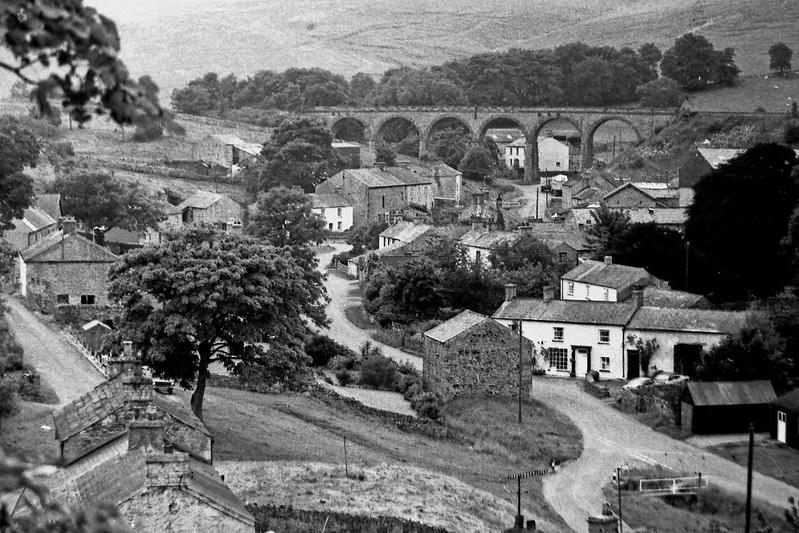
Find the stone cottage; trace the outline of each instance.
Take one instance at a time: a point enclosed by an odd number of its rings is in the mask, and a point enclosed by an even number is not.
[[[207,191],[198,191],[189,197],[169,211],[166,225],[175,227],[176,226],[198,224],[210,224],[226,231],[230,230],[241,229],[243,220],[244,210],[241,204],[226,195]]]
[[[505,396],[514,396],[518,395],[520,350],[522,359],[522,395],[528,395],[532,374],[532,343],[511,329],[484,315],[467,310],[424,333],[423,381],[425,390],[440,394],[445,400],[457,397],[483,394]]]
[[[32,293],[41,295],[45,305],[63,304],[108,305],[107,282],[110,267],[119,258],[107,249],[87,239],[76,233],[76,224],[74,220],[64,220],[62,229],[47,236],[18,254],[18,265],[20,294],[25,297]]]

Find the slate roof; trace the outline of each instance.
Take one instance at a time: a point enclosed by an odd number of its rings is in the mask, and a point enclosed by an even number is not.
[[[500,307],[491,317],[497,319],[520,319],[533,321],[584,324],[625,326],[635,312],[636,308],[634,304],[623,302],[603,302],[572,300],[551,300],[547,302],[540,299],[517,298],[503,303]]]
[[[702,157],[707,161],[711,168],[716,169],[723,164],[727,163],[745,151],[742,149],[729,149],[707,148],[697,148],[697,150]]]
[[[652,222],[662,225],[684,225],[688,216],[686,207],[672,208],[657,208],[630,208],[622,209],[629,215],[631,223],[645,223]]]
[[[312,193],[308,195],[311,197],[313,208],[347,207],[351,207],[353,202],[343,195],[332,193]]]
[[[111,243],[139,244],[141,237],[138,233],[115,226],[109,229],[103,234],[106,243]]]
[[[644,306],[665,308],[684,309],[701,307],[706,308],[711,304],[703,295],[669,289],[663,289],[652,286],[646,286],[644,289]]]
[[[43,209],[38,207],[30,207],[25,209],[23,213],[22,223],[31,230],[37,230],[51,225],[56,224],[56,220]]]
[[[799,412],[799,389],[797,389],[781,396],[772,402],[774,406],[783,407],[789,409],[795,412]]]
[[[708,333],[733,334],[740,330],[744,325],[748,316],[746,312],[723,311],[702,309],[681,309],[652,307],[644,306],[639,309],[628,324],[628,329]]]
[[[489,231],[481,229],[474,229],[469,231],[460,237],[459,241],[463,246],[478,247],[476,248],[490,249],[504,242],[513,241],[519,237],[519,234],[510,232],[500,231]]]
[[[424,177],[404,168],[394,167],[390,167],[378,168],[373,168],[348,169],[342,171],[345,178],[358,180],[367,187],[371,188],[392,187],[425,184],[430,184],[431,180],[427,177]]]
[[[639,187],[632,183],[630,182],[624,184],[617,187],[606,194],[603,198],[606,200],[609,198],[614,196],[625,189],[630,188],[634,189],[640,193],[648,197],[654,201],[656,199],[648,193],[650,192]]]
[[[119,258],[107,249],[75,233],[65,233],[60,230],[49,235],[32,246],[20,252],[20,254],[25,262],[35,261],[50,262],[102,262],[107,263],[114,262]],[[56,249],[60,249],[62,253],[50,253]]]
[[[206,209],[221,200],[224,195],[208,191],[197,191],[174,208],[177,210],[182,210],[188,207],[198,209]]]
[[[52,219],[56,220],[62,216],[61,201],[61,195],[58,193],[44,193],[42,194],[37,194],[35,198],[35,206],[47,213]]]
[[[586,260],[573,269],[562,275],[562,279],[570,281],[577,281],[583,283],[605,287],[613,288],[618,290],[627,288],[637,283],[643,279],[652,278],[652,276],[643,268],[614,264],[608,264],[602,261]]]
[[[78,433],[106,417],[121,407],[125,401],[121,380],[115,379],[100,383],[93,389],[77,399],[55,411],[53,414],[56,439],[62,441]]]
[[[471,328],[484,322],[489,317],[469,310],[465,310],[457,315],[429,330],[424,333],[425,336],[440,342],[446,342]]]
[[[384,231],[380,233],[380,237],[384,237],[398,240],[407,243],[413,242],[417,238],[432,230],[433,226],[422,224],[418,224],[408,221],[399,221],[385,229]]]
[[[687,389],[694,406],[724,406],[769,404],[777,398],[770,381],[764,380],[756,381],[716,382],[697,382],[691,381],[687,382]]]
[[[408,170],[415,173],[428,178],[443,177],[451,177],[453,178],[461,175],[462,173],[443,162],[439,161],[428,163],[423,162],[401,165]]]
[[[204,423],[194,413],[188,406],[180,402],[171,400],[156,393],[153,397],[153,402],[155,406],[162,410],[171,417],[209,436],[213,436]]]
[[[595,219],[592,213],[595,210],[591,208],[573,208],[570,212],[574,219],[577,224],[582,225],[591,225],[595,223]]]

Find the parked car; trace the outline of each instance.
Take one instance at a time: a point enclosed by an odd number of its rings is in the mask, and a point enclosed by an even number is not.
[[[655,374],[652,378],[655,385],[661,385],[681,383],[690,380],[689,376],[678,374],[672,372],[660,371]]]
[[[152,369],[148,366],[142,366],[143,375],[152,379],[153,385],[153,389],[157,392],[164,394],[172,394],[174,389],[175,381],[170,379],[155,377]]]
[[[651,385],[655,382],[651,378],[647,377],[639,377],[631,379],[627,384],[625,384],[622,388],[627,390],[636,389],[647,385]]]

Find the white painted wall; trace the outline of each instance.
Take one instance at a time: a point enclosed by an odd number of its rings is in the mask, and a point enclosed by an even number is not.
[[[545,137],[538,140],[538,154],[539,160],[538,165],[539,171],[545,171],[552,172],[557,171],[564,172],[569,171],[569,146],[562,142],[550,137]],[[525,168],[525,146],[505,146],[504,155],[505,163],[510,168]],[[518,166],[514,161],[518,159]]]
[[[727,335],[719,333],[705,333],[627,329],[625,333],[625,349],[636,349],[635,345],[630,340],[634,342],[636,337],[645,340],[657,339],[659,346],[658,350],[652,355],[649,365],[650,375],[654,369],[670,372],[674,372],[674,345],[679,344],[701,344],[705,350],[720,343]]]
[[[21,255],[17,255],[18,266],[19,274],[20,288],[20,292],[23,297],[27,297],[27,266]]]
[[[491,264],[489,260],[489,257],[491,253],[490,249],[473,246],[464,245],[463,247],[471,263],[476,265],[478,261],[479,256],[480,266],[484,268],[488,268]]]
[[[618,297],[616,289],[603,287],[580,282],[561,279],[561,299],[566,300],[579,300],[602,301],[607,301],[616,302]],[[573,284],[573,289],[571,289],[570,284]]]
[[[571,358],[574,346],[585,346],[591,348],[591,369],[600,371],[601,379],[624,378],[624,329],[619,326],[593,325],[547,322],[541,322],[525,320],[522,326],[522,335],[533,342],[536,351],[535,358],[538,366],[544,368],[549,375],[562,376],[569,376],[571,372]],[[549,348],[564,348],[568,350],[569,368],[565,371],[557,370],[541,355]],[[553,340],[555,327],[563,327],[563,342],[557,342]],[[609,331],[609,343],[600,343],[600,329]],[[601,357],[608,357],[610,362],[608,370],[601,370]],[[499,322],[508,327],[512,325],[513,321],[500,319]]]
[[[348,230],[353,224],[353,206],[339,207],[312,208],[312,212],[319,214],[325,220],[325,228],[330,231],[337,232],[342,232]]]

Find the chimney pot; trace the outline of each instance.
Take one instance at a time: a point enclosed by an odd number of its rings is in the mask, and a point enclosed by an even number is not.
[[[62,230],[64,235],[73,234],[77,231],[77,223],[75,219],[71,217],[65,217],[62,222]]]
[[[642,285],[634,285],[632,293],[632,298],[637,308],[641,308],[644,304],[644,291]]]
[[[604,262],[609,265],[613,263],[612,258],[613,257],[609,255],[605,255],[607,256],[604,256]]]
[[[547,285],[543,287],[543,298],[544,302],[548,302],[555,299],[555,288],[552,286]]]
[[[507,283],[505,286],[505,301],[511,301],[516,298],[517,288],[516,284],[511,283]]]

